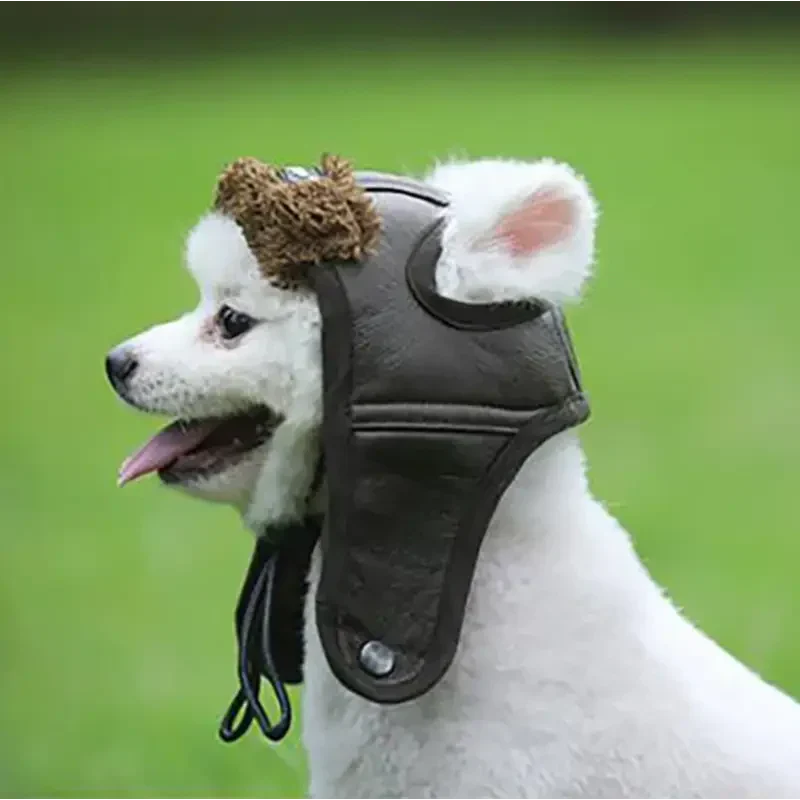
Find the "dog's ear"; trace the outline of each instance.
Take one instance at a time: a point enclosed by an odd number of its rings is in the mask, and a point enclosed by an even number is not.
[[[449,194],[451,202],[443,237],[443,254],[437,269],[437,286],[442,294],[467,302],[511,301],[540,298],[559,303],[577,298],[590,271],[593,257],[596,207],[587,185],[569,166],[549,161],[531,163],[487,160],[468,163],[451,163],[437,167],[427,179]]]

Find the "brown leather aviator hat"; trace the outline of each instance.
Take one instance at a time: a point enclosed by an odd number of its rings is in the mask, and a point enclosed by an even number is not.
[[[302,682],[303,609],[310,554],[318,543],[322,554],[322,571],[314,606],[319,635],[331,670],[348,690],[380,704],[411,702],[439,682],[454,658],[479,548],[498,502],[528,456],[550,437],[585,420],[590,412],[561,310],[544,302],[467,304],[437,294],[435,276],[448,197],[423,182],[381,173],[353,172],[341,158],[325,157],[318,169],[276,168],[248,158],[236,162],[220,177],[214,206],[237,221],[267,280],[288,288],[302,284],[314,289],[321,310],[324,403],[321,463],[329,494],[323,519],[308,518],[286,528],[265,530],[259,538],[236,612],[240,688],[219,730],[223,740],[236,740],[255,719],[268,739],[279,740],[289,730],[291,711],[284,684]],[[272,724],[257,697],[261,676],[273,685],[282,716]]]

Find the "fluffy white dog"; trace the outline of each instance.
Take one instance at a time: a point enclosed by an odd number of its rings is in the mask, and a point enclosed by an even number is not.
[[[480,553],[455,659],[443,679],[421,698],[397,705],[377,705],[347,690],[329,669],[311,613],[307,615],[303,738],[308,754],[313,797],[800,797],[800,705],[755,675],[685,620],[655,584],[632,549],[628,535],[591,493],[577,432],[569,431],[554,436],[528,459],[496,508]],[[268,280],[234,218],[218,210],[202,218],[188,237],[185,261],[201,292],[198,307],[177,320],[156,326],[118,346],[108,357],[108,372],[119,394],[138,409],[178,419],[122,467],[123,482],[157,470],[162,481],[198,497],[234,504],[252,530],[303,515],[318,451],[322,409],[321,318],[313,290]],[[564,164],[487,160],[439,166],[425,179],[450,196],[436,281],[440,294],[466,302],[541,298],[558,304],[577,299],[592,265],[596,207],[585,182]],[[312,603],[322,556],[316,552],[311,570],[309,598]]]

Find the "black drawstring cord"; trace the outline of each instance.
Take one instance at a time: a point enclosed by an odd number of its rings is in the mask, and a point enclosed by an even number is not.
[[[235,622],[239,650],[237,668],[240,687],[230,704],[219,726],[219,736],[225,743],[235,742],[247,732],[255,718],[265,737],[276,742],[284,738],[290,729],[292,718],[291,702],[273,657],[270,627],[270,610],[272,605],[280,547],[289,548],[289,553],[306,553],[302,563],[307,566],[311,551],[319,536],[321,520],[310,514],[301,522],[281,527],[269,528],[258,538],[237,604]],[[259,699],[261,675],[270,683],[279,707],[280,719],[273,725]],[[318,459],[306,502],[307,507],[322,484],[324,477],[324,460],[321,454]]]
[[[287,733],[291,724],[291,706],[287,691],[277,673],[269,646],[263,647],[262,641],[269,643],[269,619],[267,613],[274,586],[275,572],[278,554],[276,548],[267,542],[261,540],[257,545],[242,591],[237,609],[237,636],[239,643],[238,674],[240,686],[221,722],[218,734],[224,742],[234,742],[245,734],[255,718],[265,737],[273,741],[280,741]],[[260,681],[262,673],[271,685],[278,703],[280,714],[278,722],[273,725],[259,699]],[[239,724],[235,723],[241,713]]]

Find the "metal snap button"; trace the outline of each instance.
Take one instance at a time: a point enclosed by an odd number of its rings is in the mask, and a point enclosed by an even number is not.
[[[359,654],[359,661],[363,669],[375,677],[384,677],[392,671],[395,665],[395,655],[391,649],[382,643],[376,640],[372,640],[365,643],[362,647]]]

